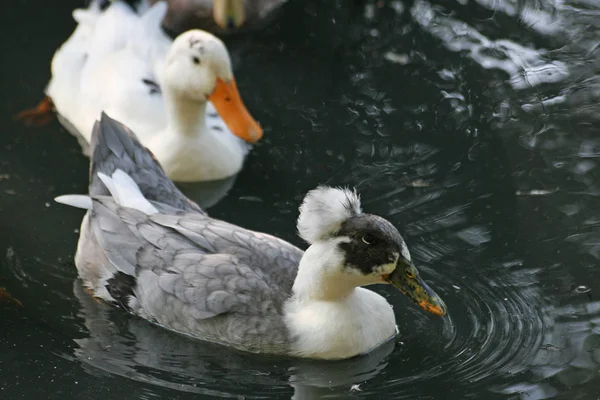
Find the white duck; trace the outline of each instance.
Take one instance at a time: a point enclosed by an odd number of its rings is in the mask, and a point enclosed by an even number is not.
[[[45,91],[47,95],[38,105],[35,109],[23,111],[17,115],[15,119],[24,119],[28,125],[40,126],[49,122],[53,116],[53,101],[61,105],[64,110],[74,110],[77,104],[81,73],[88,59],[87,49],[93,39],[96,22],[101,14],[100,5],[96,2],[92,2],[88,9],[77,9],[73,11],[73,17],[78,24],[71,35],[56,51],[52,59],[50,68],[52,77],[47,86]]]
[[[425,310],[440,315],[446,314],[445,304],[419,276],[403,239],[395,227],[382,217],[363,213],[356,192],[323,186],[308,193],[300,209],[298,228],[300,234],[310,245],[305,252],[280,239],[211,218],[179,192],[148,153],[122,124],[104,115],[93,131],[90,176],[90,196],[67,195],[56,198],[58,202],[90,210],[83,219],[75,261],[80,276],[93,295],[170,329],[246,351],[272,353],[323,359],[343,359],[367,352],[385,342],[397,333],[394,312],[384,297],[360,286],[390,282]]]
[[[235,175],[241,168],[249,147],[243,142],[254,143],[262,137],[262,129],[245,108],[237,89],[228,52],[222,41],[207,32],[196,30],[185,32],[172,42],[161,30],[160,23],[166,11],[166,4],[160,1],[140,16],[122,1],[114,1],[99,15],[93,3],[88,11],[96,18],[79,18],[83,35],[74,35],[57,53],[55,58],[77,57],[77,62],[52,62],[52,80],[48,86],[47,95],[66,127],[84,139],[83,144],[89,143],[93,125],[103,111],[135,130],[142,142],[152,151],[171,179],[184,182],[217,180]],[[50,103],[46,100],[34,111],[21,113],[20,117],[35,122],[41,111],[47,111]]]

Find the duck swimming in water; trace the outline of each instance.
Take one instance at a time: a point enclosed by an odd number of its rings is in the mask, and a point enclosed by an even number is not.
[[[246,351],[322,359],[344,359],[368,352],[394,336],[397,330],[393,309],[385,298],[361,286],[390,283],[425,310],[443,317],[447,311],[444,303],[419,275],[404,241],[397,229],[384,218],[362,212],[358,195],[353,191],[322,186],[309,192],[302,203],[297,225],[300,236],[311,245],[304,252],[289,243],[270,235],[252,231],[210,217],[182,194],[166,176],[160,166],[125,126],[103,114],[93,129],[89,196],[73,195],[60,196],[55,201],[88,210],[83,220],[75,261],[80,276],[93,295],[139,316],[176,331]]]
[[[262,129],[246,108],[237,87],[228,51],[223,42],[210,33],[198,30],[187,31],[171,41],[161,30],[160,23],[167,10],[167,3],[158,3],[139,15],[122,1],[114,0],[103,10],[96,0],[86,9],[75,10],[74,16],[79,23],[73,34],[56,52],[51,63],[52,76],[46,91],[47,96],[36,109],[21,112],[16,116],[29,124],[43,124],[51,120],[53,107],[64,126],[77,137],[86,154],[95,122],[103,111],[135,130],[142,143],[152,151],[170,178],[178,182],[214,181],[233,176],[241,170],[250,145],[257,142],[263,135]]]

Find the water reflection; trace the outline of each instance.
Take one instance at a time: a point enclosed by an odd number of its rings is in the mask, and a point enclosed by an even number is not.
[[[518,200],[516,226],[518,247],[527,248],[523,262],[527,265],[538,265],[536,276],[539,284],[537,308],[542,320],[540,338],[530,356],[523,359],[522,369],[532,375],[522,380],[514,376],[516,383],[497,387],[498,392],[522,399],[575,398],[576,394],[593,396],[598,386],[598,304],[589,297],[581,297],[580,284],[590,282],[599,285],[593,273],[600,237],[596,228],[597,186],[598,178],[595,161],[597,141],[591,131],[598,114],[594,103],[598,22],[596,17],[598,5],[569,2],[535,2],[519,3],[476,1],[482,6],[494,12],[500,12],[519,20],[545,38],[533,40],[526,36],[514,41],[488,39],[479,32],[498,37],[499,29],[490,22],[483,30],[479,20],[477,28],[450,16],[428,3],[419,1],[412,10],[415,20],[426,30],[440,39],[449,50],[464,52],[482,68],[495,68],[508,73],[511,90],[499,83],[490,87],[495,96],[505,98],[498,102],[492,125],[495,137],[502,137],[517,195],[529,195]],[[580,254],[574,266],[571,250]],[[581,391],[581,385],[586,385],[590,389]],[[588,295],[593,291],[584,284]],[[544,47],[538,45],[545,40]]]
[[[225,197],[233,186],[237,178],[237,174],[220,180],[207,182],[189,183],[178,183],[177,186],[188,198],[193,199],[198,205],[204,209],[208,209],[212,207]]]
[[[529,371],[532,376],[526,381],[504,387],[500,392],[507,394],[519,394],[521,399],[542,399],[551,398],[570,391],[576,392],[570,389],[597,379],[600,368],[600,302],[591,302],[572,306],[567,306],[548,311],[546,330],[543,337],[543,344],[530,363]],[[590,390],[588,395],[593,395],[594,391]]]
[[[508,81],[515,90],[529,88],[543,84],[561,82],[569,77],[568,69],[565,63],[558,61],[546,61],[548,51],[530,47],[505,39],[491,40],[467,23],[445,15],[442,11],[423,0],[417,0],[411,10],[413,18],[424,30],[442,40],[445,47],[451,51],[463,52],[485,69],[496,69],[504,71],[509,77]],[[525,11],[522,15],[533,22],[532,26],[544,26],[543,16],[548,16],[540,10],[535,13]],[[493,3],[497,8],[510,3],[494,1]],[[509,9],[503,9],[511,15],[515,10]]]
[[[0,162],[14,193],[2,200],[10,235],[1,233],[7,251],[0,285],[24,304],[12,321],[44,321],[69,342],[58,351],[76,372],[81,364],[91,376],[121,377],[145,388],[142,397],[198,395],[297,398],[339,397],[376,398],[595,399],[600,391],[600,310],[597,266],[600,253],[598,205],[600,140],[597,133],[600,90],[598,76],[598,5],[590,1],[363,1],[346,7],[339,3],[314,1],[301,6],[290,4],[294,18],[256,36],[232,40],[234,60],[245,62],[239,73],[239,84],[255,91],[248,104],[265,124],[265,142],[255,148],[235,184],[224,184],[208,202],[213,215],[299,243],[294,231],[298,203],[305,191],[320,183],[358,186],[367,211],[387,216],[404,234],[423,275],[446,301],[450,311],[446,320],[433,319],[411,306],[400,294],[377,287],[394,306],[401,334],[393,343],[368,357],[330,365],[241,354],[181,337],[93,301],[77,286],[75,269],[55,260],[73,255],[80,214],[42,205],[55,195],[85,190],[86,160],[64,159],[63,146],[78,154],[77,145],[57,137],[14,138],[14,152]],[[37,148],[50,149],[42,160],[65,173],[66,178],[18,161]],[[187,192],[196,200],[213,191]],[[26,220],[37,221],[33,237]],[[19,184],[18,175],[37,180]],[[38,357],[24,345],[22,353]],[[33,92],[26,107],[39,97]],[[269,85],[259,82],[267,74]]]
[[[128,317],[108,306],[95,301],[84,291],[80,281],[76,279],[73,291],[81,306],[78,316],[84,319],[89,336],[75,340],[77,348],[73,351],[78,360],[91,367],[90,373],[97,373],[94,368],[142,382],[180,391],[223,397],[229,397],[233,394],[258,396],[284,394],[289,392],[288,381],[293,390],[292,399],[313,399],[322,393],[330,395],[348,393],[353,385],[368,380],[383,370],[387,364],[384,360],[394,348],[394,341],[390,342],[370,354],[343,362],[323,363],[246,354],[182,336],[152,325],[141,319]],[[235,386],[223,385],[223,382],[236,382]]]

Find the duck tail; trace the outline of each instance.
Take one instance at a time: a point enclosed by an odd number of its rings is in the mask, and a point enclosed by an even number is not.
[[[78,8],[73,10],[72,14],[73,18],[77,23],[79,25],[86,25],[90,27],[93,27],[96,21],[102,12],[107,8],[110,3],[110,0],[89,0],[85,2],[85,3],[83,8]]]
[[[89,192],[92,197],[112,194],[112,189],[106,186],[107,181],[104,177],[113,177],[116,171],[120,170],[128,176],[141,192],[144,198],[150,201],[165,204],[180,210],[187,211],[202,212],[199,206],[185,197],[167,176],[162,168],[151,152],[141,144],[134,133],[122,123],[109,117],[106,113],[102,112],[100,120],[94,124],[90,146],[91,155]]]

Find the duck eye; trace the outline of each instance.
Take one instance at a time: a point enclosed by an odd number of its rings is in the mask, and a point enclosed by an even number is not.
[[[372,245],[375,240],[375,239],[372,235],[368,234],[364,234],[366,235],[362,236],[362,241],[366,244],[370,245],[371,243]]]
[[[192,56],[192,60],[194,64],[199,65],[200,63],[200,59],[198,57],[194,56],[193,58]]]
[[[411,269],[405,269],[405,274],[409,279],[413,279],[415,278],[415,274],[413,270]]]

